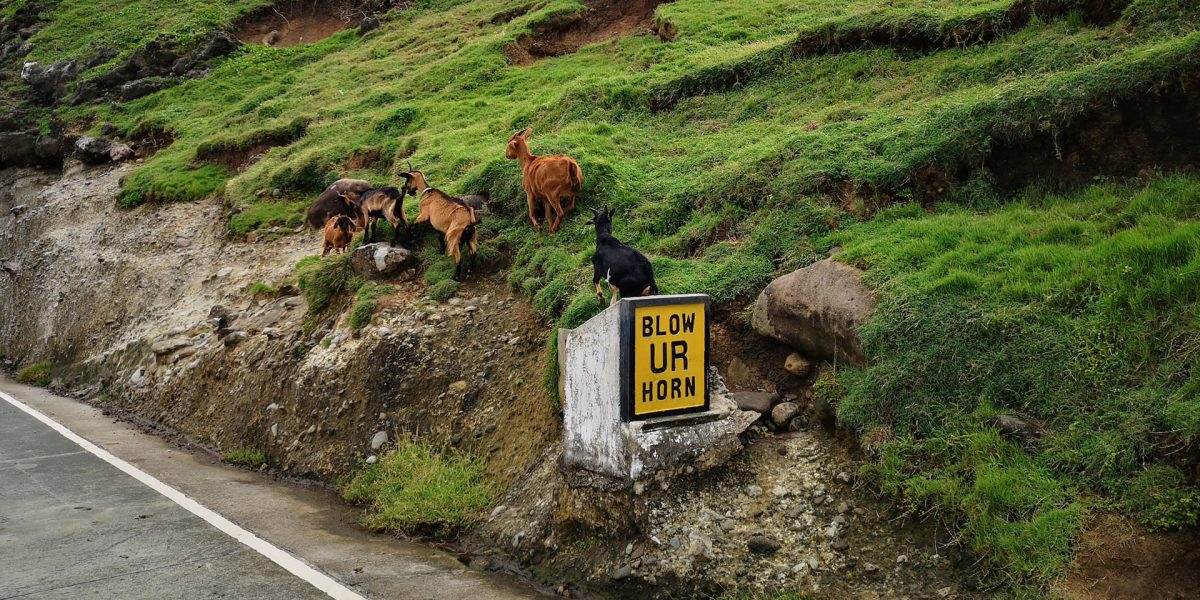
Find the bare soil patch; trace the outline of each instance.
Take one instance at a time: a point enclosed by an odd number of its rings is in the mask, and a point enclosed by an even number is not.
[[[408,1],[326,2],[315,0],[280,2],[273,6],[252,13],[240,22],[234,36],[244,43],[284,47],[317,42],[360,23],[363,19],[396,7],[407,6]]]
[[[1162,533],[1150,533],[1135,523],[1117,516],[1105,516],[1096,520],[1082,537],[1077,557],[1067,577],[1056,590],[1066,597],[1078,600],[1179,600],[1195,597],[1200,587],[1200,531],[1190,530]]]
[[[566,55],[575,52],[585,45],[616,39],[627,35],[643,33],[654,33],[654,15],[656,7],[671,0],[588,0],[586,10],[552,19],[535,27],[534,34],[521,37],[503,50],[512,64],[528,65],[542,58]]]
[[[1156,171],[1179,171],[1194,170],[1200,162],[1200,119],[1200,80],[1194,77],[1136,96],[1116,101],[1104,101],[1056,131],[1043,132],[996,148],[984,164],[994,175],[1000,187],[1012,191],[1033,182],[1086,183],[1097,177],[1127,177],[1144,175]]]

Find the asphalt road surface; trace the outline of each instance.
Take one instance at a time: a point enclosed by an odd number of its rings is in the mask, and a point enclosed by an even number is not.
[[[457,598],[508,600],[542,595],[519,582],[467,570],[448,555],[435,550],[360,531],[352,525],[353,514],[323,490],[301,488],[217,463],[211,459],[174,448],[160,439],[103,416],[91,407],[0,379],[0,599],[178,599]]]

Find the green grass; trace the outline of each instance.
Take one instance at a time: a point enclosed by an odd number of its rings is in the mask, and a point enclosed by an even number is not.
[[[360,278],[354,274],[350,264],[350,252],[340,254],[331,254],[323,257],[311,256],[299,261],[295,267],[299,286],[306,300],[310,313],[323,313],[343,292],[356,291],[364,284]],[[356,241],[351,247],[358,246]]]
[[[47,361],[43,361],[29,364],[23,367],[18,371],[16,376],[18,381],[22,383],[43,387],[48,386],[52,378],[52,364]]]
[[[361,329],[370,323],[377,306],[378,299],[394,291],[391,287],[371,282],[365,282],[358,289],[350,313],[349,322],[352,329],[357,330]]]
[[[494,490],[484,475],[485,465],[482,460],[451,450],[438,450],[409,439],[402,439],[374,465],[364,465],[342,492],[348,501],[369,505],[369,510],[365,518],[366,525],[375,529],[446,536],[462,530],[477,522],[492,501]]]
[[[252,446],[244,446],[228,452],[221,455],[221,458],[227,462],[253,469],[261,468],[267,464],[267,457],[263,451]]]
[[[1196,525],[1200,490],[1172,456],[1200,440],[1200,314],[1200,179],[1178,176],[1160,178],[1144,186],[1099,185],[1064,194],[1030,192],[984,213],[947,205],[931,215],[912,205],[885,210],[872,221],[838,231],[829,241],[845,247],[836,259],[862,267],[879,297],[879,308],[861,333],[871,363],[867,369],[840,371],[839,386],[822,391],[837,400],[841,422],[863,433],[878,457],[867,469],[884,488],[914,512],[934,509],[960,528],[969,548],[1001,565],[1016,583],[1045,581],[1062,573],[1073,538],[1094,498],[1110,498],[1114,507],[1155,528]],[[988,418],[1001,413],[1029,415],[1046,426],[1046,436],[1028,453],[987,426]]]
[[[106,64],[97,66],[97,74],[128,57],[134,49],[162,34],[173,37],[185,49],[211,30],[228,26],[240,16],[271,3],[266,0],[184,0],[166,5],[156,0],[96,0],[78,1],[61,0],[47,4],[52,5],[47,25],[31,38],[34,49],[27,59],[44,63],[73,59],[83,60],[92,57],[99,48],[110,48],[120,51],[118,57]]]
[[[248,290],[251,295],[255,297],[263,296],[266,297],[276,297],[279,293],[279,289],[264,282],[259,281],[252,283]]]

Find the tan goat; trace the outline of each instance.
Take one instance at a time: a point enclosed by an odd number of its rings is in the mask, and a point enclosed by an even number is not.
[[[477,227],[481,222],[476,210],[457,199],[429,186],[423,174],[419,170],[399,174],[406,180],[404,193],[413,193],[419,197],[419,214],[413,223],[417,224],[429,222],[434,229],[443,235],[447,254],[454,258],[456,267],[454,279],[459,280],[461,276],[462,260],[461,245],[468,245],[470,256],[474,257],[477,252]]]

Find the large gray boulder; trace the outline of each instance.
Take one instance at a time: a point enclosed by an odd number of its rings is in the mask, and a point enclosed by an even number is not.
[[[416,266],[416,256],[409,250],[403,247],[392,247],[386,241],[361,246],[353,251],[350,260],[351,266],[355,273],[367,279],[383,279],[397,276]]]
[[[862,283],[862,271],[848,265],[825,259],[774,280],[760,294],[753,307],[752,324],[758,333],[786,343],[809,357],[858,365],[864,364],[866,359],[858,334],[859,329],[876,307],[870,290]]]

